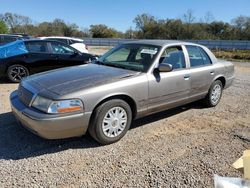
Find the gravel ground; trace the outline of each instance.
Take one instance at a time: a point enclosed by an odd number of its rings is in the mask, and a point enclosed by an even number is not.
[[[250,141],[245,133],[249,133],[250,125],[250,63],[235,63],[236,73],[236,79],[232,87],[224,91],[220,104],[214,108],[205,108],[198,102],[160,113],[135,121],[125,137],[117,143],[106,146],[99,146],[90,136],[60,140],[45,140],[34,135],[18,125],[10,111],[8,99],[9,93],[17,88],[17,84],[0,83],[0,187],[87,187],[209,187],[213,187],[213,175],[241,177],[241,173],[230,166],[232,163],[242,155],[243,150],[250,148]]]

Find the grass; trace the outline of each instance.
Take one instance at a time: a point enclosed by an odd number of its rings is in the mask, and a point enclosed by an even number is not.
[[[212,50],[216,57],[219,58],[229,60],[231,60],[243,62],[250,62],[250,50]]]

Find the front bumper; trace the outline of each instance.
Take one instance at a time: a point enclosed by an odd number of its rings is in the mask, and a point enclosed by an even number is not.
[[[18,121],[26,128],[35,134],[39,135],[41,137],[48,139],[57,139],[73,137],[81,136],[85,134],[88,128],[91,113],[85,113],[69,115],[61,116],[63,115],[57,116],[43,113],[30,107],[25,106],[19,99],[17,95],[17,90],[10,94],[10,99],[12,111]]]

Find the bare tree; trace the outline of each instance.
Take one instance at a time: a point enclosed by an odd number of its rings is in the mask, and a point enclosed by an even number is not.
[[[0,19],[5,22],[10,29],[10,31],[14,33],[17,32],[17,28],[20,28],[18,27],[23,26],[24,31],[25,33],[27,29],[28,28],[24,27],[29,25],[32,24],[32,20],[28,17],[16,14],[9,13],[5,13],[0,15]]]
[[[183,21],[186,23],[190,24],[194,22],[196,18],[195,19],[194,14],[192,10],[190,9],[188,10],[187,11],[183,16]]]
[[[204,22],[208,24],[209,23],[213,22],[215,19],[213,15],[209,10],[208,13],[207,11],[204,17]]]

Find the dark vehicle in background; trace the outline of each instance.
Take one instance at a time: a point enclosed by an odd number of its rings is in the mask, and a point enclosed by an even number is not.
[[[16,41],[12,43],[0,47],[0,76],[7,76],[10,81],[15,82],[20,82],[23,78],[28,76],[31,74],[50,70],[59,68],[84,64],[96,59],[96,56],[91,54],[83,53],[80,52],[68,45],[61,42],[50,40],[43,40],[31,39],[33,40]]]
[[[17,40],[21,40],[33,38],[31,36],[24,34],[0,34],[0,46]]]

